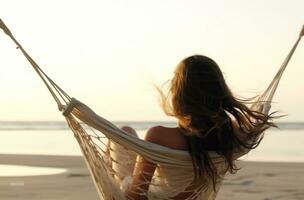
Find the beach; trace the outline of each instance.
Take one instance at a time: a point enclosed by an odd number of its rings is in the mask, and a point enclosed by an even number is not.
[[[26,176],[10,177],[0,177],[0,199],[7,200],[62,200],[98,200],[98,196],[82,156],[60,156],[38,155],[26,155],[0,154],[0,165],[20,165],[44,167],[63,168],[68,170],[63,173],[51,175]],[[217,198],[219,200],[283,200],[297,200],[304,199],[304,163],[272,162],[258,162],[238,161],[238,166],[243,168],[233,175],[227,175],[222,186]]]

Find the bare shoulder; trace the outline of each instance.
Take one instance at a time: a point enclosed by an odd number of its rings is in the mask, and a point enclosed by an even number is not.
[[[171,148],[183,150],[186,150],[187,148],[187,143],[184,136],[181,133],[178,128],[172,128],[160,126],[156,126],[149,129],[146,134],[145,139],[147,141],[154,143]]]

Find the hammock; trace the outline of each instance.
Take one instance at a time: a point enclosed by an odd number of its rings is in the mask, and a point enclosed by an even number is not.
[[[215,193],[210,182],[195,188],[191,186],[193,179],[193,168],[191,158],[188,152],[180,150],[176,150],[142,140],[120,129],[110,122],[98,115],[86,105],[74,98],[72,98],[63,90],[48,76],[43,71],[29,55],[14,37],[0,18],[0,26],[7,35],[12,39],[41,78],[53,97],[77,140],[84,156],[87,165],[99,195],[100,199],[111,200],[126,200],[124,193],[132,181],[132,177],[140,175],[141,174],[133,174],[133,169],[136,164],[143,161],[142,157],[157,167],[150,182],[148,191],[138,189],[137,193],[144,194],[150,199],[157,199],[161,200],[178,199],[195,200],[193,199],[208,200],[215,199],[217,193],[219,189],[226,172],[226,163],[224,158],[220,155],[213,151],[209,152],[211,158],[222,178],[217,181]],[[253,109],[261,110],[265,113],[269,112],[271,102],[280,80],[285,69],[304,33],[304,26],[296,42],[268,87],[259,97],[255,104],[253,105]],[[243,149],[234,153],[235,160],[250,151]],[[183,197],[176,195],[183,194]]]

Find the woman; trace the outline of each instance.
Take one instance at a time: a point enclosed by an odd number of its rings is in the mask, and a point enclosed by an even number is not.
[[[225,172],[235,173],[238,169],[235,163],[235,158],[234,153],[244,149],[250,150],[258,146],[266,129],[275,125],[271,121],[273,118],[272,114],[268,115],[256,110],[248,108],[245,104],[250,104],[252,99],[242,100],[234,97],[226,84],[221,71],[217,64],[211,59],[205,56],[199,55],[194,55],[183,60],[176,68],[170,87],[169,93],[167,96],[159,89],[162,99],[162,106],[166,114],[177,118],[178,122],[178,127],[172,128],[157,126],[149,129],[144,140],[175,149],[188,151],[191,155],[193,167],[194,181],[189,187],[193,192],[195,188],[199,187],[205,182],[211,182],[211,184],[215,199],[217,187],[217,181],[220,177],[219,171],[210,158],[208,151],[214,151],[225,158],[227,165]],[[132,185],[126,192],[127,199],[148,199],[148,192],[150,183],[157,165],[142,158],[134,169]],[[172,199],[186,199],[193,195],[188,189],[175,195]],[[124,127],[125,131],[135,135],[135,131],[129,127]]]

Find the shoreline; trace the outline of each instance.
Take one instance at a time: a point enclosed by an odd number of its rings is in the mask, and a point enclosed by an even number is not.
[[[65,173],[50,175],[7,177],[0,177],[0,198],[6,200],[50,200],[54,199],[61,200],[98,200],[98,196],[82,156],[29,155],[0,154],[0,165],[22,165],[38,167],[45,167],[64,168],[68,170]],[[237,166],[242,168],[236,174],[232,175],[228,173],[218,194],[217,200],[253,200],[264,199],[262,200],[283,199],[293,200],[300,199],[304,199],[304,163],[288,162],[267,162],[245,161],[238,161]]]

